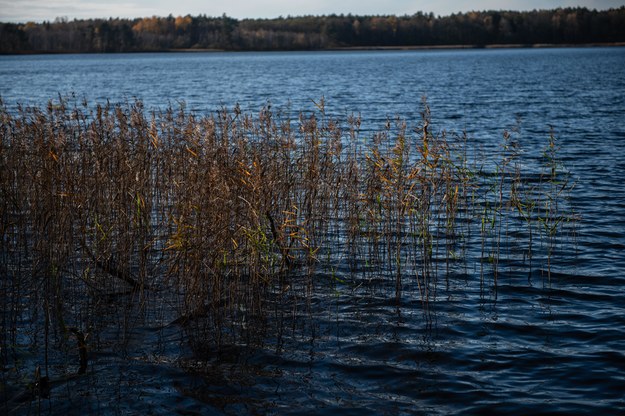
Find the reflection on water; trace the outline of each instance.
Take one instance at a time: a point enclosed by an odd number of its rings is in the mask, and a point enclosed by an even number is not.
[[[548,412],[568,413],[597,411],[618,414],[624,409],[622,389],[625,371],[622,343],[625,320],[620,302],[622,278],[603,285],[595,276],[552,275],[552,284],[547,286],[539,270],[529,283],[525,276],[507,275],[495,293],[481,290],[473,275],[458,275],[441,284],[439,295],[425,314],[416,289],[408,290],[401,306],[365,284],[358,287],[319,284],[308,304],[294,312],[293,300],[286,300],[262,327],[258,326],[257,340],[251,344],[226,346],[219,350],[190,350],[185,331],[178,327],[138,328],[129,333],[127,346],[106,345],[107,339],[120,335],[101,333],[97,352],[93,351],[87,375],[53,387],[51,398],[22,404],[15,414],[51,411],[55,414],[82,412],[109,414],[131,414],[148,410],[157,414],[255,414],[348,413],[393,414],[404,413],[431,414],[501,412],[520,414]]]

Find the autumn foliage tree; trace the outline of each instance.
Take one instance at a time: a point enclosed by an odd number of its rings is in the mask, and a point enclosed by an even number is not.
[[[625,6],[615,9],[600,11],[583,8],[564,8],[524,12],[508,11],[491,11],[460,13],[442,17],[419,12],[413,15],[362,16],[344,15],[281,17],[270,19],[234,19],[224,14],[220,17],[198,16],[185,16],[149,17],[134,19],[99,19],[77,20],[57,19],[52,22],[16,24],[12,23],[0,23],[0,53],[105,52],[162,51],[176,49],[273,50],[311,50],[346,47],[394,47],[460,45],[482,46],[492,44],[506,45],[608,43],[625,42]]]

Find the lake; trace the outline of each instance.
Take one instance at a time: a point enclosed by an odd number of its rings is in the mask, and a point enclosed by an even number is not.
[[[496,285],[486,287],[473,265],[437,283],[435,296],[425,312],[416,283],[407,285],[400,304],[387,286],[370,288],[329,285],[308,298],[306,312],[289,305],[289,326],[281,334],[270,334],[253,349],[236,344],[205,356],[190,348],[185,332],[175,327],[137,324],[124,331],[114,324],[96,336],[87,374],[56,387],[49,398],[18,405],[9,402],[18,387],[7,388],[5,408],[19,414],[48,413],[137,414],[455,414],[625,414],[625,250],[625,47],[603,48],[438,50],[428,51],[362,51],[266,53],[202,53],[0,56],[0,95],[11,113],[17,111],[17,104],[45,106],[49,99],[71,95],[95,104],[142,101],[148,111],[181,106],[196,114],[215,114],[222,106],[231,109],[238,103],[244,113],[257,114],[266,106],[296,119],[298,112],[311,113],[323,96],[328,115],[344,120],[353,113],[362,116],[362,137],[384,128],[388,120],[399,116],[415,129],[421,120],[423,96],[431,109],[433,130],[463,133],[487,156],[498,147],[504,131],[512,131],[527,153],[539,156],[552,131],[573,184],[569,201],[578,218],[569,250],[553,258],[551,277],[546,280],[544,263],[523,272],[502,272]],[[39,358],[29,350],[27,334],[10,354],[3,351],[3,380],[27,379]],[[3,322],[3,345],[8,337],[8,324]],[[12,362],[20,362],[17,370],[9,370]],[[108,342],[121,337],[123,344]]]

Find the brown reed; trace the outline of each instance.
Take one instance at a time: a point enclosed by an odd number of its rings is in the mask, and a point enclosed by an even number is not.
[[[424,101],[422,117],[412,131],[404,120],[391,120],[371,137],[362,137],[360,118],[353,116],[342,122],[327,115],[323,99],[316,103],[316,111],[301,114],[298,120],[285,119],[265,108],[255,116],[243,114],[239,107],[200,117],[183,109],[147,112],[140,102],[94,107],[62,99],[43,108],[0,109],[0,218],[3,321],[2,326],[2,361],[9,363],[11,346],[18,345],[19,322],[28,316],[34,339],[45,343],[47,371],[47,351],[66,344],[72,330],[96,333],[109,324],[99,319],[109,303],[125,299],[119,324],[126,334],[134,325],[156,316],[183,326],[198,344],[220,345],[246,339],[254,322],[261,322],[278,296],[310,298],[319,285],[377,280],[389,285],[399,303],[406,285],[416,284],[425,310],[436,295],[438,277],[479,265],[482,284],[489,269],[496,286],[503,262],[531,265],[541,247],[534,246],[537,236],[546,241],[545,262],[550,275],[556,237],[571,218],[566,206],[567,176],[557,157],[555,139],[552,133],[540,168],[524,173],[520,145],[505,132],[500,157],[494,164],[469,145],[468,137],[434,131],[428,106]],[[511,239],[525,247],[515,260]],[[164,298],[176,315],[165,313]],[[86,366],[81,352],[81,371]]]

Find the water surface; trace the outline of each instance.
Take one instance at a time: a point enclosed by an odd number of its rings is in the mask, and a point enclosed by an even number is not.
[[[42,105],[60,95],[72,94],[91,103],[142,100],[149,109],[184,104],[188,110],[204,114],[239,104],[244,112],[256,113],[267,104],[288,114],[312,110],[323,96],[329,113],[343,119],[354,112],[362,116],[364,133],[383,127],[389,117],[404,117],[416,127],[425,95],[437,130],[467,131],[470,138],[488,151],[498,144],[504,130],[518,129],[517,136],[527,151],[540,153],[552,130],[559,142],[560,154],[576,184],[571,203],[580,217],[575,237],[577,252],[561,253],[548,280],[541,264],[528,274],[504,269],[496,287],[484,287],[475,269],[453,274],[438,282],[436,297],[424,312],[416,283],[407,278],[401,304],[397,305],[391,288],[329,284],[327,277],[319,276],[316,295],[294,315],[292,305],[284,305],[285,331],[266,334],[253,350],[235,345],[218,353],[192,351],[183,332],[171,327],[136,326],[123,347],[107,343],[107,334],[101,334],[86,376],[56,387],[51,398],[20,406],[15,412],[125,414],[149,411],[156,414],[448,414],[452,413],[563,414],[584,413],[621,414],[625,411],[625,310],[623,299],[625,279],[625,192],[622,185],[625,181],[625,48],[575,48],[445,51],[269,53],[121,54],[116,55],[0,56],[0,95],[7,105]]]

